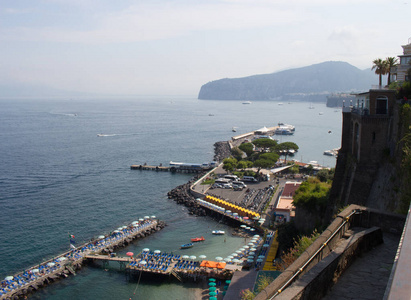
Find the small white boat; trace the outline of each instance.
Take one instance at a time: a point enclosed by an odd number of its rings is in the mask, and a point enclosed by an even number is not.
[[[251,102],[249,101],[246,101],[242,102],[242,104],[251,104]]]
[[[225,231],[221,230],[214,230],[213,229],[212,234],[217,235],[224,235],[225,233]]]

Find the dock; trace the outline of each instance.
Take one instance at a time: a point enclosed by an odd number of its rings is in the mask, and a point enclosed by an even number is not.
[[[1,282],[0,291],[0,300],[19,298],[20,297],[31,293],[42,287],[60,279],[67,277],[71,274],[76,275],[75,271],[80,268],[85,260],[91,257],[95,259],[106,259],[109,255],[101,255],[104,253],[110,253],[116,248],[123,247],[129,244],[132,240],[143,237],[161,229],[159,222],[154,216],[150,217],[146,216],[145,218],[122,227],[115,230],[108,235],[100,236],[95,240],[77,247],[72,246],[73,249],[45,262],[27,269],[12,276],[8,276]],[[123,258],[111,257],[110,260],[116,260],[123,263],[130,263],[129,258]]]

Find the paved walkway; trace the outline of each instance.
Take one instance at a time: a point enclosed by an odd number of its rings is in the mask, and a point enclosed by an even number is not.
[[[384,243],[376,247],[355,260],[353,264],[345,271],[323,300],[371,299],[369,300],[383,299],[384,294],[393,264],[400,237],[385,233],[384,234]]]

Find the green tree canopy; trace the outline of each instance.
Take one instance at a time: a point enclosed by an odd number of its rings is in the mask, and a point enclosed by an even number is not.
[[[272,161],[274,165],[278,160],[279,159],[279,155],[276,153],[271,152],[269,153],[264,153],[259,155],[259,159],[263,159]]]
[[[277,145],[277,141],[267,138],[259,138],[261,139],[257,139],[252,142],[255,146],[262,148],[268,148],[275,147]]]
[[[325,210],[327,203],[329,195],[329,191],[331,187],[331,183],[320,182],[319,178],[311,177],[306,181],[302,183],[298,189],[297,189],[293,198],[294,199],[293,204],[297,207],[302,207],[310,211],[318,211],[321,213]]]
[[[239,161],[237,165],[237,169],[239,169],[243,170],[247,168],[248,166],[248,162],[243,160]]]
[[[223,160],[223,169],[228,173],[236,169],[237,165],[237,159],[231,157]]]
[[[242,159],[244,152],[240,149],[237,147],[233,147],[231,151],[231,155],[236,159],[238,160],[236,161],[240,161]]]
[[[247,157],[249,157],[253,154],[254,150],[254,147],[252,143],[244,143],[239,146],[239,149],[246,153]]]
[[[271,160],[263,159],[256,159],[258,160],[254,161],[254,166],[258,168],[258,169],[265,168],[269,168],[271,167],[276,163]]]
[[[321,182],[325,182],[332,181],[334,177],[334,175],[335,169],[333,168],[331,169],[323,169],[319,170],[316,176]]]

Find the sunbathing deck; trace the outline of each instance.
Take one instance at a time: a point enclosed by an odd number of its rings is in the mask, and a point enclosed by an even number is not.
[[[12,276],[8,276],[0,283],[0,300],[6,299],[10,299],[15,296],[20,296],[34,291],[44,285],[63,277],[67,277],[70,273],[75,274],[75,269],[81,266],[84,259],[92,254],[100,253],[119,246],[135,238],[139,235],[152,229],[157,227],[158,223],[157,219],[145,218],[123,227],[113,231],[110,235],[101,238],[73,249],[43,263],[27,269]]]

